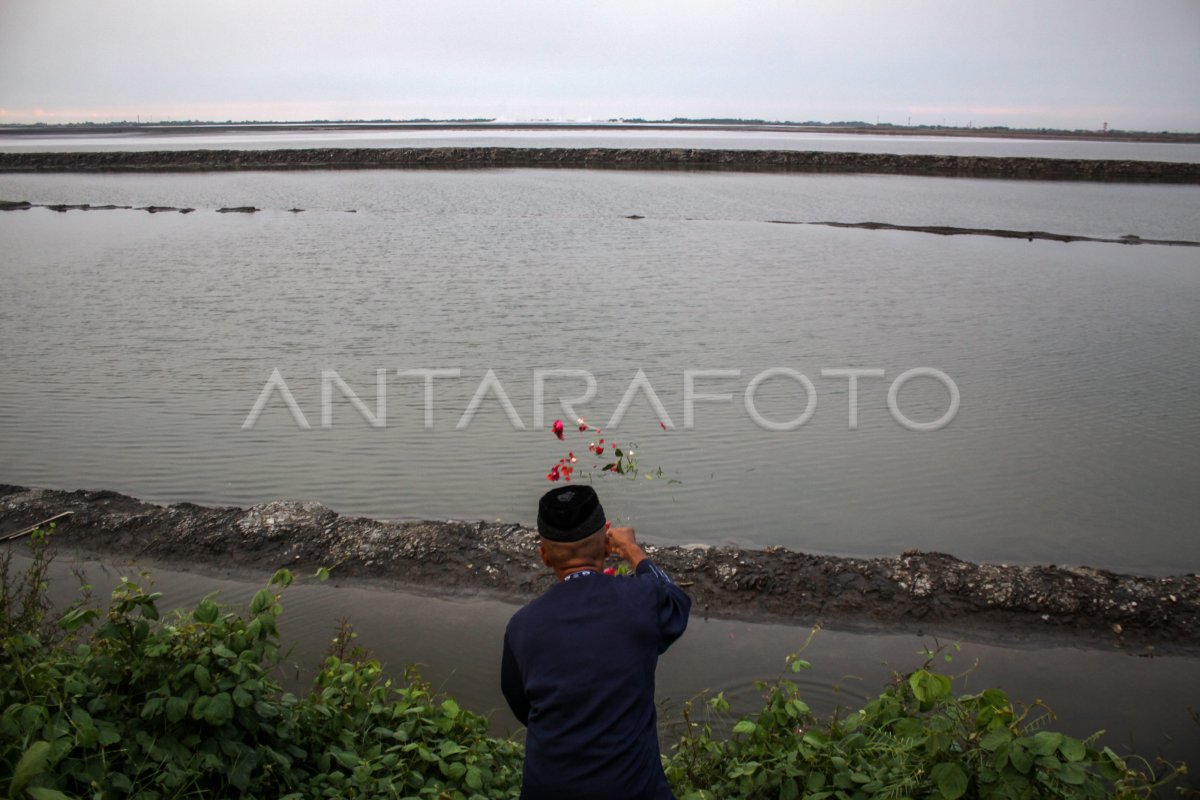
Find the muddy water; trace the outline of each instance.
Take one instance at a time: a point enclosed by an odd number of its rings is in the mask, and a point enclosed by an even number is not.
[[[6,135],[0,139],[0,152],[213,149],[277,149],[323,147],[559,147],[767,149],[982,156],[1181,161],[1200,161],[1200,144],[1186,143],[925,136],[857,135],[774,130],[750,131],[677,130],[568,128],[563,127],[534,130],[510,130],[480,126],[471,129],[349,130],[288,130],[283,126],[275,130],[225,130],[183,135],[170,129],[136,133],[79,135]]]
[[[1119,651],[1058,646],[1052,643],[1012,647],[1000,642],[938,636],[934,630],[923,636],[823,629],[804,652],[814,668],[793,677],[817,713],[857,708],[884,688],[892,673],[920,666],[924,649],[957,643],[962,650],[948,649],[954,660],[939,667],[950,674],[967,673],[956,685],[963,693],[997,685],[1019,701],[1042,699],[1057,713],[1055,728],[1082,737],[1105,729],[1103,741],[1121,753],[1134,752],[1196,762],[1200,755],[1200,727],[1187,710],[1200,708],[1200,656],[1145,657]],[[495,734],[519,733],[519,726],[508,710],[497,685],[503,627],[517,606],[486,599],[420,594],[377,585],[339,585],[336,580],[326,584],[297,583],[284,592],[281,627],[289,651],[279,676],[291,691],[303,690],[325,653],[341,619],[349,618],[358,634],[357,642],[398,676],[406,664],[417,664],[434,686],[456,697],[464,706],[489,717]],[[685,636],[659,661],[657,698],[667,741],[682,703],[702,691],[723,691],[737,714],[754,712],[760,705],[753,681],[777,677],[784,669],[786,655],[802,646],[810,632],[806,627],[713,620],[694,616]],[[222,604],[244,605],[266,579],[227,572],[217,577],[175,566],[152,569],[155,589],[164,593],[162,608],[186,608],[214,592]],[[102,598],[122,576],[137,577],[138,565],[81,561],[64,554],[56,560],[51,585],[56,602],[68,602],[74,595],[74,571],[82,571]]]
[[[1200,570],[1195,483],[1200,445],[1200,351],[1194,345],[1200,290],[1196,248],[1014,240],[773,224],[769,220],[841,221],[1037,230],[1111,238],[1200,239],[1200,186],[1105,185],[874,176],[770,175],[507,170],[437,173],[366,170],[275,174],[0,176],[0,199],[196,207],[194,214],[33,209],[0,214],[0,453],[0,482],[67,489],[103,487],[153,501],[245,506],[282,498],[320,501],[341,513],[386,518],[528,521],[550,465],[570,449],[583,454],[588,438],[576,432],[562,448],[547,429],[587,387],[580,376],[549,376],[538,405],[538,370],[582,370],[596,379],[597,395],[573,408],[681,483],[607,482],[605,507],[654,542],[770,546],[854,556],[894,555],[912,547],[979,561],[1078,564],[1162,575]],[[941,370],[962,393],[957,416],[940,431],[912,431],[898,422],[887,401],[900,376],[917,367]],[[950,403],[944,385],[927,377],[908,381],[895,399],[908,420],[939,420]],[[245,423],[274,369],[285,380],[309,427],[299,426],[277,392],[250,429]],[[371,426],[339,391],[323,402],[322,374],[340,376],[374,415],[386,398],[386,425]],[[620,425],[611,425],[640,369],[676,427],[664,432],[645,394],[634,391]],[[516,423],[489,390],[472,418],[463,420],[489,369],[511,401]],[[848,379],[824,372],[876,369],[860,382],[852,427]],[[432,382],[429,426],[420,369],[459,371]],[[799,419],[812,399],[813,417],[789,430],[765,429],[753,414],[781,425]],[[812,393],[784,373],[752,383],[780,368],[808,376]],[[257,214],[217,214],[215,208],[246,205],[265,209]],[[697,376],[689,429],[686,375]]]

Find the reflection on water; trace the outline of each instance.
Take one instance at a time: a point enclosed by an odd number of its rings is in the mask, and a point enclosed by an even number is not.
[[[121,150],[242,149],[454,147],[677,148],[789,150],[970,156],[1143,160],[1200,162],[1200,144],[1085,140],[1070,140],[935,136],[857,135],[789,131],[621,130],[576,129],[513,130],[493,129],[306,131],[226,131],[195,134],[145,131],[131,134],[0,136],[0,152],[32,152]]]
[[[297,584],[285,590],[280,627],[291,647],[281,676],[291,690],[304,690],[343,618],[350,618],[361,644],[395,676],[407,664],[417,664],[434,686],[453,695],[466,707],[490,716],[494,733],[507,734],[519,729],[499,690],[499,663],[504,627],[516,606],[482,599],[441,597],[359,585]],[[1081,738],[1106,729],[1104,741],[1119,752],[1192,760],[1200,749],[1200,729],[1186,712],[1200,704],[1195,679],[1200,660],[1194,657],[1139,658],[1122,652],[1054,646],[1008,646],[965,641],[950,664],[939,661],[938,668],[948,674],[968,673],[955,687],[965,693],[995,686],[1006,690],[1014,701],[1044,700],[1058,715],[1053,728]],[[809,634],[807,627],[706,620],[695,611],[687,632],[660,660],[656,684],[661,723],[669,732],[683,702],[702,692],[724,692],[735,715],[752,713],[762,707],[754,680],[772,680],[784,673],[786,656],[803,645]],[[928,637],[821,630],[804,653],[814,669],[788,676],[800,686],[804,699],[819,714],[856,709],[883,690],[894,672],[907,672],[924,662],[923,650],[940,646],[932,630]],[[222,604],[245,604],[262,583],[235,578],[215,579],[189,572],[154,568],[155,590],[165,593],[164,607],[188,608],[214,591]],[[58,603],[72,599],[71,567],[82,568],[103,598],[121,575],[135,577],[136,567],[75,561],[65,556],[55,562],[51,585]]]
[[[154,501],[244,505],[284,497],[321,501],[343,513],[398,517],[530,520],[548,468],[566,449],[534,424],[535,369],[580,369],[595,375],[599,392],[580,412],[603,425],[642,368],[677,426],[664,433],[642,396],[609,440],[636,443],[643,466],[661,465],[680,485],[610,481],[601,489],[611,515],[636,525],[648,542],[774,545],[845,554],[893,554],[913,547],[984,560],[1087,564],[1158,573],[1200,569],[1194,482],[1200,449],[1200,353],[1194,345],[1200,285],[1194,249],[1004,240],[767,224],[766,219],[862,219],[1200,240],[1200,187],[1060,184],[920,178],[505,170],[449,173],[383,172],[0,176],[0,196],[36,201],[184,205],[200,209],[188,215],[119,211],[54,213],[44,209],[0,214],[0,338],[0,480],[21,484],[114,489]],[[890,382],[914,367],[935,367],[953,378],[963,398],[957,418],[940,432],[914,433],[895,423],[886,403]],[[818,402],[812,420],[795,430],[777,433],[756,427],[743,399],[753,377],[776,366],[800,371],[812,379]],[[335,392],[329,428],[321,428],[321,372],[333,369],[376,411],[376,370],[386,370],[387,428],[372,428]],[[252,431],[241,427],[273,369],[279,369],[313,429],[300,431],[277,395]],[[947,392],[928,379],[910,382],[897,397],[907,417],[931,421],[946,411]],[[807,402],[796,382],[775,378],[755,398],[761,414],[776,421],[794,418]],[[456,428],[488,369],[494,369],[527,430],[515,430],[491,394],[465,431]],[[728,399],[695,401],[695,429],[683,430],[685,370],[735,369],[735,376],[701,378],[695,391]],[[822,369],[882,368],[886,377],[860,381],[857,430],[849,430],[848,382]],[[459,368],[462,377],[436,380],[432,431],[425,429],[423,382],[396,370]],[[582,394],[582,381],[548,382],[545,423],[562,414],[553,398]],[[257,215],[218,215],[224,205],[257,205]]]

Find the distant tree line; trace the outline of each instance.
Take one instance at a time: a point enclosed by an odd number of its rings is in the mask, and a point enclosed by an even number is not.
[[[937,131],[975,131],[983,133],[1040,134],[1076,134],[1122,136],[1153,135],[1173,137],[1195,137],[1199,132],[1145,131],[1111,128],[1102,131],[1095,129],[1064,129],[1040,127],[1013,127],[1001,125],[979,126],[912,124],[903,125],[889,122],[870,122],[859,120],[816,121],[768,120],[757,118],[720,117],[653,119],[637,117],[604,119],[600,124],[709,125],[859,129]],[[441,125],[498,123],[497,119],[484,117],[440,119],[421,117],[405,119],[321,119],[283,122],[272,120],[165,120],[152,122],[130,121],[50,123],[0,123],[0,129],[23,128],[74,128],[155,127],[182,127],[236,125],[242,126],[257,125],[297,126],[310,125],[427,124]],[[513,124],[557,124],[553,119]]]

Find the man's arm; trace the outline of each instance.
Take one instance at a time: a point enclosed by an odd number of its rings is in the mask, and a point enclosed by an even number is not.
[[[629,562],[637,576],[650,578],[654,581],[657,593],[658,626],[660,638],[659,653],[663,652],[686,630],[691,604],[690,597],[670,579],[664,571],[650,560],[636,540],[634,528],[613,528],[608,531],[608,539],[612,552]]]
[[[636,540],[634,529],[629,527],[611,527],[606,534],[611,551],[620,558],[629,562],[631,569],[635,571],[641,562],[646,558],[646,554]]]
[[[514,715],[522,725],[527,727],[528,723],[530,707],[526,695],[523,681],[513,653],[510,647],[507,633],[504,639],[501,672],[501,688],[507,702]]]

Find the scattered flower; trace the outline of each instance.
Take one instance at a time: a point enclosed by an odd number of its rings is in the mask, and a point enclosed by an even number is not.
[[[630,478],[636,478],[639,473],[639,468],[633,449],[624,449],[619,445],[601,437],[602,429],[588,425],[584,418],[578,417],[577,424],[580,432],[590,431],[598,437],[587,445],[588,452],[596,456],[604,456],[608,450],[612,452],[607,463],[591,465],[590,470],[598,470],[604,473],[613,473]],[[569,451],[566,456],[559,459],[546,476],[549,481],[570,481],[579,461],[573,451]],[[562,419],[554,421],[551,427],[554,434],[561,441],[565,441],[565,427]],[[658,467],[646,478],[663,477],[662,468]],[[667,427],[660,422],[665,431]],[[669,483],[678,482],[669,479]]]

